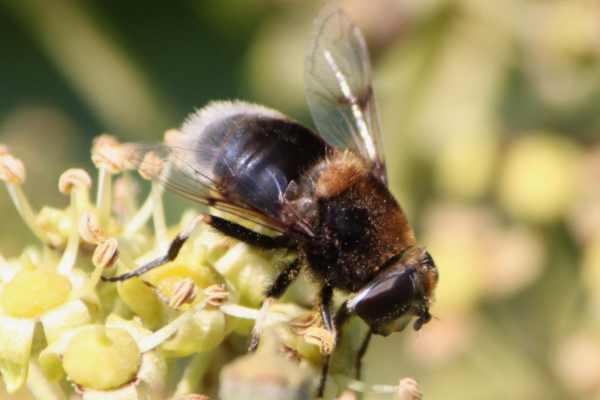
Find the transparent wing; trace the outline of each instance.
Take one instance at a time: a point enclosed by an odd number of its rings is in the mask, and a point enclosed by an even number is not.
[[[306,96],[314,122],[321,136],[331,145],[341,149],[349,149],[371,161],[376,174],[385,182],[386,176],[381,134],[371,81],[371,69],[368,52],[364,38],[360,31],[339,7],[327,7],[317,19],[314,36],[307,52],[305,63],[305,76]]]
[[[211,175],[208,169],[196,160],[203,158],[193,150],[184,147],[162,144],[156,144],[150,145],[129,143],[124,146],[131,169],[136,169],[145,178],[159,182],[167,189],[191,201],[213,207],[223,212],[281,233],[285,233],[285,226],[278,220],[245,203],[243,200],[232,194],[229,183],[220,181]]]

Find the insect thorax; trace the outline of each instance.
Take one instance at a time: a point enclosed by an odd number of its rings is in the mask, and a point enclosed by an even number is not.
[[[316,214],[314,223],[315,237],[304,249],[307,260],[312,271],[334,287],[349,291],[356,291],[370,281],[388,259],[400,253],[402,249],[414,244],[414,236],[399,206],[384,184],[365,168],[360,169],[356,161],[347,159],[345,164],[338,160],[329,161],[329,170],[324,167],[316,181]],[[325,192],[333,195],[324,196]]]

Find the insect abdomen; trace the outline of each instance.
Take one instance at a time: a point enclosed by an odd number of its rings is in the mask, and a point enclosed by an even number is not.
[[[283,195],[289,183],[299,178],[301,174],[325,155],[327,150],[326,144],[309,130],[301,125],[289,120],[258,115],[238,114],[218,120],[206,127],[200,147],[206,139],[218,144],[212,164],[213,176],[224,189],[224,194],[240,200],[247,204],[272,216],[278,216],[281,210]]]

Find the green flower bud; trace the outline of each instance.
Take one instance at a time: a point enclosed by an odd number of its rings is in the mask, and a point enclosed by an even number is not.
[[[28,373],[28,366],[31,352],[35,326],[35,321],[26,319],[5,317],[0,315],[0,372],[7,389],[9,393],[15,392],[25,383]]]
[[[193,247],[203,249],[200,251],[205,257],[210,264],[215,264],[237,241],[224,235],[209,227],[205,227],[198,235],[196,239],[193,242]]]
[[[164,298],[171,299],[177,291],[182,281],[187,280],[191,280],[197,288],[204,288],[221,282],[218,276],[209,266],[181,262],[178,257],[177,261],[165,265],[148,273],[143,279],[152,284]]]
[[[65,277],[52,271],[38,270],[30,270],[26,269],[21,271],[9,282],[5,286],[0,296],[0,304],[5,312],[9,315],[14,317],[29,318],[39,316],[45,312],[63,303],[68,299],[71,289],[71,282]]]
[[[68,213],[63,210],[46,206],[41,209],[35,219],[37,224],[40,228],[48,237],[52,244],[57,247],[62,247],[66,242],[72,227],[72,222]]]
[[[70,340],[63,357],[64,369],[71,380],[85,388],[100,390],[108,390],[117,388],[129,382],[135,378],[141,364],[141,354],[137,344],[133,337],[126,330],[99,326],[93,326],[88,329],[83,330]]]
[[[180,357],[189,355],[195,352],[200,352],[212,350],[224,340],[226,335],[226,319],[224,314],[219,310],[210,310],[206,309],[193,313],[189,319],[177,332],[174,337],[163,343],[161,347],[167,354]]]
[[[215,264],[215,269],[227,279],[237,288],[240,299],[240,304],[246,305],[250,307],[258,307],[264,299],[264,292],[273,280],[277,272],[277,268],[272,260],[262,252],[244,243],[239,242],[222,256]]]
[[[154,328],[159,326],[163,319],[163,308],[161,303],[154,290],[138,278],[133,278],[117,284],[117,291],[121,300],[136,314],[140,316],[149,327]]]
[[[224,400],[308,400],[313,398],[314,392],[314,375],[311,369],[302,367],[297,363],[286,358],[276,350],[278,345],[274,338],[265,335],[261,347],[257,353],[247,355],[239,358],[227,365],[222,371],[220,377],[221,386],[219,392],[219,399]]]

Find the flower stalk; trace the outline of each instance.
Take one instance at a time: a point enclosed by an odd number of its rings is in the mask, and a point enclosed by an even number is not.
[[[62,274],[68,274],[74,267],[78,252],[79,244],[79,229],[74,227],[79,227],[79,216],[82,206],[79,200],[87,197],[88,190],[91,186],[91,179],[85,171],[77,169],[70,169],[61,175],[59,182],[59,191],[70,196],[69,216],[71,221],[72,228],[69,235],[66,248],[57,268],[58,272]]]
[[[48,243],[48,237],[38,225],[35,219],[35,214],[26,196],[23,191],[21,186],[24,182],[26,178],[26,171],[23,162],[10,154],[5,146],[2,146],[3,151],[0,155],[0,179],[4,182],[10,197],[17,211],[25,223],[39,240],[44,243]]]

